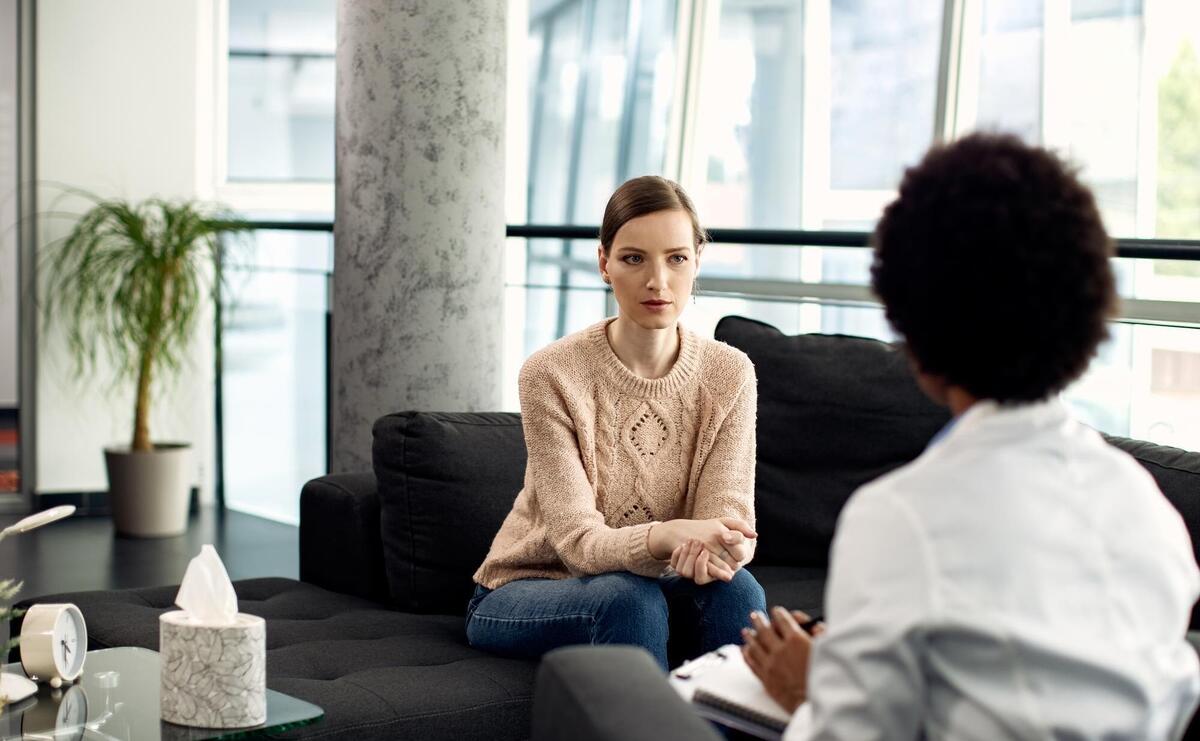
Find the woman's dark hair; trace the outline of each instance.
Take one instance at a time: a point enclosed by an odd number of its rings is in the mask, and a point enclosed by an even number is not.
[[[637,217],[664,210],[680,210],[685,212],[691,220],[694,244],[698,252],[707,239],[707,235],[701,226],[693,203],[682,187],[673,181],[657,176],[642,176],[625,181],[611,196],[606,206],[600,231],[600,241],[606,254],[610,249],[617,233],[625,223]]]
[[[964,389],[975,397],[1006,402],[1035,401],[1060,391],[1084,372],[1099,343],[1107,337],[1106,320],[1116,307],[1114,278],[1109,261],[1114,252],[1090,190],[1080,182],[1074,169],[1047,150],[1026,145],[1012,135],[976,134],[931,149],[919,164],[906,170],[896,199],[886,207],[873,235],[872,287],[883,302],[889,322],[904,339],[919,369]]]

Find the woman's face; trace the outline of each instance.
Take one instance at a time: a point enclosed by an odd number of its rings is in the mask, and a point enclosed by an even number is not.
[[[690,296],[698,267],[698,257],[693,240],[692,222],[683,210],[662,210],[629,220],[618,230],[608,255],[599,247],[599,264],[601,275],[611,283],[622,316],[647,329],[665,329],[675,325]]]

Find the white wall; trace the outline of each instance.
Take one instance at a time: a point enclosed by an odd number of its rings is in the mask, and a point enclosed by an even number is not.
[[[39,183],[64,183],[103,195],[138,199],[150,196],[173,198],[208,195],[212,187],[197,187],[212,176],[205,166],[211,155],[211,102],[204,99],[211,92],[213,0],[123,0],[114,3],[89,0],[44,0],[37,5],[37,163]],[[52,331],[39,336],[37,447],[39,491],[94,491],[107,489],[101,449],[110,444],[128,444],[132,433],[133,393],[131,382],[113,388],[106,372],[76,383],[60,334]],[[201,317],[197,337],[190,351],[191,364],[172,385],[160,385],[151,425],[151,435],[156,441],[184,440],[193,443],[203,501],[211,501],[214,427],[214,384],[211,318]],[[38,209],[47,210],[56,191],[49,187],[40,187]],[[43,240],[57,235],[43,228]]]

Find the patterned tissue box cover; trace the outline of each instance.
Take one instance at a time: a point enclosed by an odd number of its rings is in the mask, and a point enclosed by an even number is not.
[[[161,692],[161,716],[163,720],[185,726],[211,728],[243,728],[262,724],[266,722],[265,649],[265,622],[262,618],[239,613],[234,625],[209,627],[191,622],[184,611],[172,611],[160,616]]]

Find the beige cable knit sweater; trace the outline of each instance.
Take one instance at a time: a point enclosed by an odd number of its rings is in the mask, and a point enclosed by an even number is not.
[[[520,400],[528,457],[524,486],[473,579],[491,590],[515,580],[527,578],[561,578],[622,571],[648,576],[660,576],[668,562],[656,560],[648,551],[647,538],[652,524],[677,518],[696,519],[731,516],[754,524],[756,382],[753,366],[745,354],[721,342],[702,337],[680,326],[680,355],[668,375],[651,381],[632,374],[613,353],[606,334],[611,318],[549,345],[528,358],[519,375]]]

